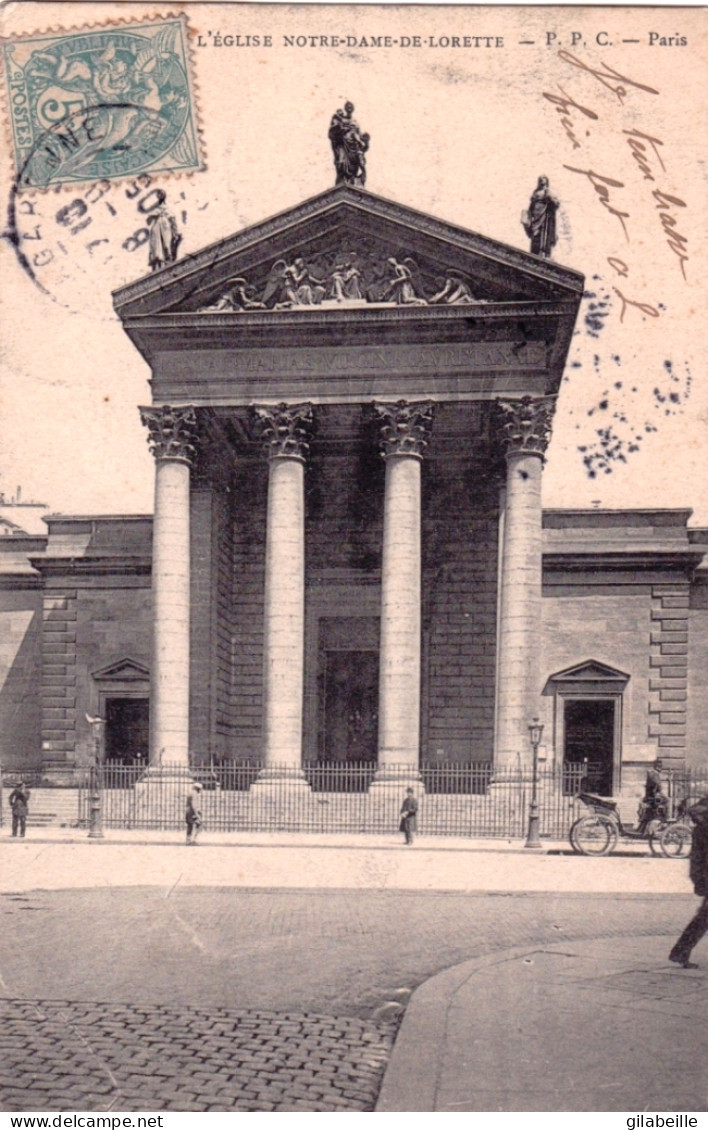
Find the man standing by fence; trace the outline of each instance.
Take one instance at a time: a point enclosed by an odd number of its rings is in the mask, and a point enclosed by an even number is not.
[[[201,787],[197,782],[193,786],[193,791],[187,796],[185,816],[186,826],[186,841],[187,845],[196,844],[199,832],[202,826],[202,816],[200,806],[200,797]]]
[[[26,823],[28,812],[28,807],[30,796],[30,791],[25,785],[24,781],[19,781],[17,785],[13,790],[9,797],[9,802],[12,812],[12,836],[24,838],[26,830]]]
[[[406,795],[401,808],[401,818],[399,828],[404,834],[405,840],[405,844],[409,845],[413,843],[413,837],[414,833],[417,829],[417,819],[418,803],[414,795],[414,790],[409,787],[406,791]]]

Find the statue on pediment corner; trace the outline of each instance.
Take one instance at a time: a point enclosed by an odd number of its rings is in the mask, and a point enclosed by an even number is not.
[[[148,248],[149,256],[149,266],[152,272],[176,262],[179,245],[182,240],[175,218],[166,208],[166,192],[162,189],[157,189],[155,193],[158,203],[156,210],[147,216],[146,221],[149,232]]]
[[[320,305],[326,293],[326,281],[314,276],[302,258],[298,256],[290,266],[283,260],[278,260],[272,267],[263,296],[263,305],[267,308],[278,310],[306,306]]]
[[[370,135],[361,131],[357,123],[353,118],[354,105],[347,100],[343,109],[337,109],[331,120],[328,135],[332,147],[336,174],[335,185],[346,184],[364,187],[366,182],[366,156],[370,141]]]
[[[531,242],[530,252],[541,257],[550,258],[554,246],[557,241],[556,222],[556,214],[560,206],[559,200],[550,193],[548,177],[540,176],[536,188],[532,194],[528,210],[523,212],[521,221],[525,231]]]

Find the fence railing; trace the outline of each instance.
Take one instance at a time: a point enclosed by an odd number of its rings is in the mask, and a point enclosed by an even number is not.
[[[411,769],[405,765],[387,769],[386,781],[378,781],[376,763],[304,763],[301,774],[294,777],[288,767],[273,766],[266,780],[260,761],[234,761],[219,765],[146,767],[108,763],[86,771],[75,787],[79,824],[87,828],[98,796],[105,828],[173,830],[183,827],[186,797],[196,782],[201,785],[200,803],[206,828],[212,831],[362,833],[390,833],[396,830],[404,790],[411,782]],[[423,835],[522,838],[526,835],[532,788],[532,771],[518,766],[496,766],[490,762],[462,763],[422,763],[415,789],[419,801],[418,828]],[[539,765],[537,794],[542,837],[565,839],[571,823],[581,809],[575,799],[589,766],[579,763],[560,766]],[[685,797],[693,801],[708,793],[708,765],[672,771],[664,776],[672,817]],[[2,825],[9,792],[22,777],[30,789],[44,789],[41,772],[0,773],[0,821]]]
[[[670,771],[667,775],[667,782],[666,789],[669,799],[669,816],[676,817],[679,806],[685,801],[689,804],[694,803],[698,798],[708,794],[708,766],[698,766]]]
[[[300,774],[285,766],[270,766],[266,777],[259,762],[230,762],[222,765],[191,767],[165,765],[147,770],[131,766],[101,766],[79,788],[79,820],[88,825],[92,795],[100,793],[103,824],[107,828],[173,830],[183,826],[186,798],[196,782],[201,785],[198,802],[206,829],[213,831],[363,833],[389,833],[396,830],[406,787],[413,784],[418,800],[418,830],[422,835],[523,837],[526,832],[532,785],[531,771],[515,766],[494,766],[490,763],[448,763],[422,764],[417,782],[409,766],[387,766],[385,779],[378,780],[375,763],[305,763]],[[541,835],[554,838],[564,838],[575,814],[575,796],[579,790],[582,766],[540,767],[537,783]]]

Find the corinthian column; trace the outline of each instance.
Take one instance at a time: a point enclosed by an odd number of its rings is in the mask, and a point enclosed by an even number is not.
[[[374,404],[374,410],[380,422],[380,446],[386,465],[382,572],[378,763],[377,781],[401,774],[392,772],[391,766],[402,766],[412,779],[419,778],[421,647],[421,462],[431,431],[434,405],[430,402],[412,403],[400,401],[395,404]]]
[[[257,407],[253,409],[256,426],[267,452],[269,467],[267,513],[264,622],[264,768],[259,780],[283,776],[304,778],[301,767],[304,671],[304,595],[305,553],[304,530],[304,467],[309,448],[308,439],[313,418],[311,405],[305,404],[292,406],[282,404],[272,407]]]
[[[544,454],[551,435],[551,422],[556,400],[552,397],[534,398],[527,396],[519,400],[500,402],[507,469],[500,584],[501,589],[497,698],[497,727],[495,760],[502,764],[529,753],[528,724],[539,712],[540,679],[539,662],[542,628],[542,516],[541,485]]]
[[[153,532],[152,583],[153,607],[153,652],[151,672],[150,731],[150,763],[154,766],[167,764],[185,767],[189,766],[189,647],[190,625],[190,531],[189,526],[190,470],[196,450],[196,415],[193,406],[173,407],[165,406],[140,408],[142,423],[149,429],[148,442],[155,458],[155,500]]]

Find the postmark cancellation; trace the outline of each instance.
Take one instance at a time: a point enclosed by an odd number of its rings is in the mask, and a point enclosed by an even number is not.
[[[188,30],[184,16],[170,16],[33,34],[5,40],[2,45],[6,92],[18,190],[41,188],[150,174],[189,172],[202,167],[195,87],[190,64]]]

